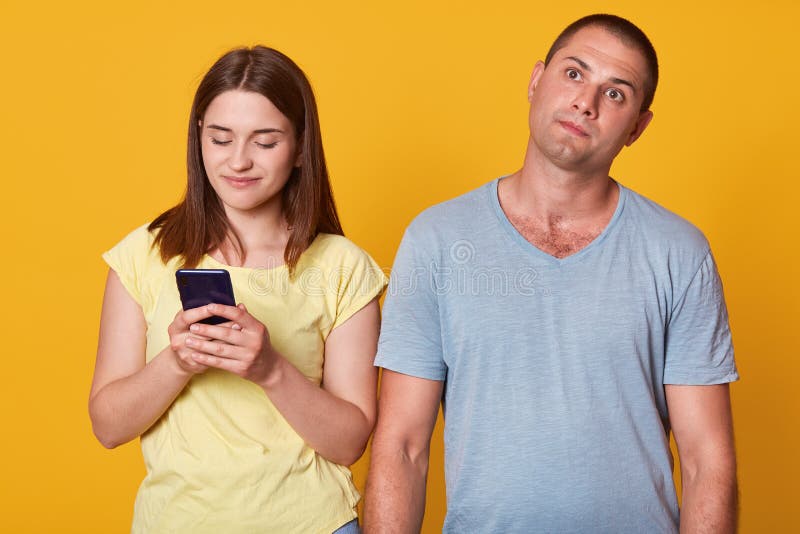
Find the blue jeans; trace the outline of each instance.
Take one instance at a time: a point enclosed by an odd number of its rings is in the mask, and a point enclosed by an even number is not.
[[[333,534],[361,534],[361,530],[358,523],[358,519],[356,518],[340,527],[336,530],[335,530]]]

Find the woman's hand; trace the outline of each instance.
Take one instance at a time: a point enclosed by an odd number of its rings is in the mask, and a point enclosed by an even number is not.
[[[104,446],[112,448],[136,438],[148,430],[169,408],[195,374],[205,371],[207,367],[194,361],[185,345],[185,339],[194,335],[189,332],[189,325],[212,315],[202,308],[178,313],[168,328],[171,343],[147,362],[146,341],[147,325],[142,308],[128,292],[114,271],[109,269],[101,317],[96,367],[90,394],[89,409],[94,431],[98,439]],[[226,323],[231,329],[236,325]]]
[[[184,337],[184,354],[189,353],[194,365],[204,368],[212,367],[228,371],[260,385],[267,383],[280,356],[272,348],[267,327],[249,314],[242,303],[235,307],[218,304],[210,304],[199,309],[207,310],[206,316],[217,315],[231,320],[225,325],[190,324],[189,330],[192,335]]]
[[[185,338],[186,347],[192,351],[192,359],[200,365],[228,371],[253,382],[262,388],[273,405],[303,440],[320,455],[330,461],[343,465],[350,465],[362,455],[376,418],[376,402],[377,370],[373,365],[377,343],[380,318],[377,297],[330,332],[325,341],[322,385],[312,381],[272,346],[268,330],[241,305],[233,307],[216,304],[205,305],[205,316],[216,315],[228,319],[230,327],[192,323],[190,330],[193,336]]]
[[[175,361],[183,372],[191,375],[205,372],[208,368],[192,358],[193,350],[187,344],[187,339],[192,339],[200,341],[204,341],[210,339],[195,334],[190,331],[190,327],[197,322],[215,314],[209,313],[206,306],[183,311],[179,311],[175,316],[172,323],[168,326],[168,332],[170,340],[170,347],[176,356]],[[230,329],[230,322],[226,328]]]

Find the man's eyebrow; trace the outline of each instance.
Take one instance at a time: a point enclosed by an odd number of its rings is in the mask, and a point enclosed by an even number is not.
[[[265,128],[259,129],[254,131],[253,134],[278,133],[286,133],[282,130],[277,128]],[[230,132],[233,131],[229,128],[215,124],[210,124],[206,128],[226,132]]]
[[[616,84],[625,85],[631,88],[631,89],[635,94],[636,90],[635,85],[631,82],[627,80],[620,78],[613,77],[609,80]],[[582,68],[588,72],[592,72],[591,67],[587,63],[580,59],[574,56],[570,56],[564,59],[572,60]]]
[[[591,68],[587,63],[580,59],[574,56],[570,56],[564,59],[566,59],[571,60],[578,64],[580,67],[589,72],[593,72]]]
[[[631,88],[632,92],[636,93],[636,88],[633,83],[628,81],[624,79],[616,78],[613,77],[609,80],[616,84],[625,85]]]

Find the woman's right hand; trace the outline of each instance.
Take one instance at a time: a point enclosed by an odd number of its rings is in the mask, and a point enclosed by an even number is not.
[[[147,361],[147,324],[141,307],[124,286],[115,272],[110,268],[106,286],[100,324],[97,358],[88,407],[97,439],[105,446],[111,448],[130,441],[148,430],[169,408],[193,376],[206,370],[206,366],[193,361],[187,346],[190,325],[212,315],[203,307],[176,314],[172,323],[167,327],[170,343],[151,359]],[[232,329],[238,326],[230,323]]]
[[[168,332],[170,340],[170,347],[175,356],[175,361],[182,371],[190,375],[199,374],[205,372],[209,367],[195,361],[192,357],[193,350],[187,346],[186,339],[191,338],[207,341],[208,338],[194,334],[189,331],[189,327],[193,324],[212,315],[207,312],[205,305],[201,307],[188,310],[182,310],[177,313],[168,328]]]
[[[192,333],[189,329],[191,325],[209,317],[213,316],[206,305],[188,310],[182,310],[177,313],[168,328],[168,332],[170,339],[170,347],[175,356],[175,360],[182,371],[190,375],[204,373],[209,367],[199,363],[191,355],[197,351],[186,344],[187,338],[204,341],[208,341],[212,338]],[[236,330],[241,330],[241,326],[231,321],[229,321],[215,326],[227,327]]]

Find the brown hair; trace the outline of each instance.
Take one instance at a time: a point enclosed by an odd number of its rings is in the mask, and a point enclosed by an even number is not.
[[[644,99],[642,104],[641,111],[647,111],[652,104],[659,77],[659,70],[657,57],[654,47],[644,32],[634,24],[628,20],[618,16],[609,14],[592,14],[584,17],[573,22],[562,31],[553,43],[545,58],[545,65],[549,64],[556,52],[566,46],[571,38],[580,30],[588,26],[598,27],[610,33],[619,39],[626,45],[636,49],[642,54],[646,62],[648,71],[644,89]]]
[[[239,237],[229,223],[222,204],[209,182],[204,168],[201,148],[200,123],[210,103],[221,93],[232,90],[241,90],[259,93],[271,101],[293,124],[300,153],[300,166],[294,168],[282,192],[282,208],[291,232],[284,253],[284,259],[290,271],[294,270],[300,256],[320,232],[343,235],[331,189],[323,149],[318,115],[314,95],[308,80],[302,71],[290,58],[271,48],[256,46],[231,50],[216,61],[201,81],[195,95],[189,119],[187,162],[188,181],[184,199],[177,205],[164,212],[149,225],[148,230],[156,233],[153,246],[159,247],[161,258],[165,263],[177,256],[182,256],[184,268],[196,267],[203,255],[219,246],[230,236],[237,253],[244,260],[246,253]]]

